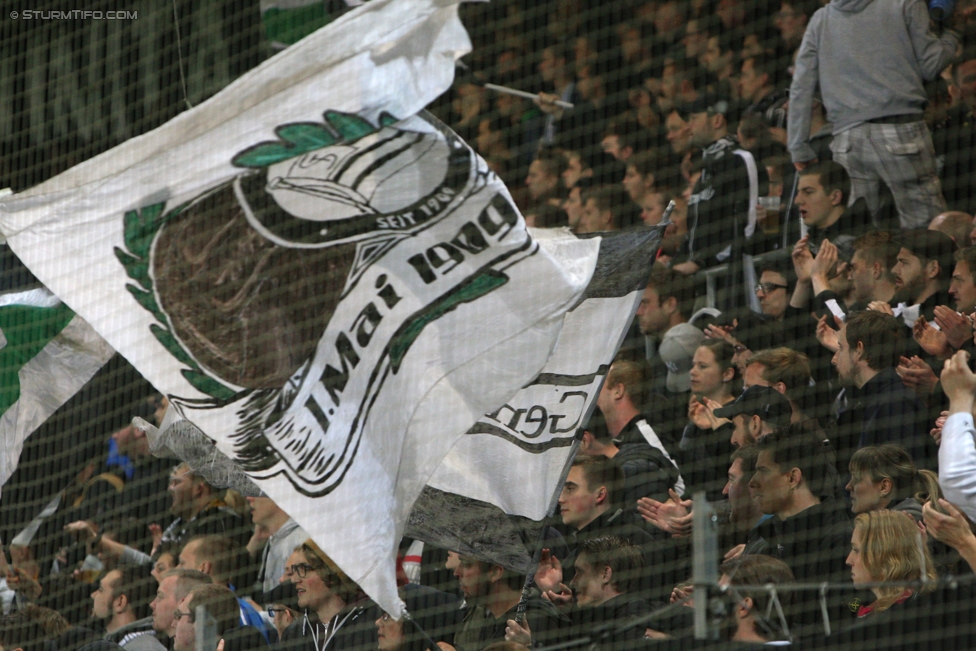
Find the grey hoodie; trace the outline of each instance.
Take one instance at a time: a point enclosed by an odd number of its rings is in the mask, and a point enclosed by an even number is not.
[[[788,145],[794,162],[813,160],[815,154],[809,145],[810,113],[813,94],[819,84],[828,118],[837,134],[872,119],[917,113],[920,119],[926,99],[923,82],[932,80],[950,63],[959,42],[957,35],[947,30],[940,38],[929,31],[929,14],[923,0],[832,0],[827,6],[817,10],[811,18],[799,50],[791,89],[788,125]]]
[[[128,651],[166,651],[166,647],[156,638],[152,626],[152,616],[133,622],[105,635],[105,639],[113,641]]]

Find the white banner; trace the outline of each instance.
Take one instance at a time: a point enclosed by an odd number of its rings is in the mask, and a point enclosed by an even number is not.
[[[470,47],[453,3],[428,0],[373,0],[284,51],[193,110],[0,205],[0,228],[26,265],[162,392],[181,415],[205,432],[311,535],[342,569],[388,612],[400,612],[395,583],[395,549],[412,503],[452,444],[478,419],[538,374],[554,345],[565,311],[576,302],[594,270],[598,241],[580,241],[559,263],[530,237],[502,182],[459,138],[421,110],[451,84],[455,59]]]

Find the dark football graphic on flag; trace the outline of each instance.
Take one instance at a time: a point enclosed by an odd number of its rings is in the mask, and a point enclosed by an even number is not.
[[[455,134],[425,113],[410,123],[417,129],[399,128],[400,123],[384,113],[375,125],[355,115],[326,112],[322,123],[291,123],[275,129],[279,140],[262,142],[236,154],[232,162],[243,173],[172,209],[160,203],[126,215],[127,251],[115,250],[131,278],[141,283],[128,289],[159,321],[152,334],[186,367],[183,377],[213,398],[213,406],[239,404],[234,458],[248,472],[273,475],[284,471],[302,491],[320,495],[337,485],[358,450],[358,439],[377,394],[421,331],[446,313],[508,282],[501,270],[474,267],[467,279],[455,272],[448,287],[437,282],[468,256],[490,252],[492,238],[503,239],[519,219],[508,198],[489,188],[490,172]],[[479,193],[485,206],[478,217],[464,224],[448,242],[420,246],[417,234],[437,224]],[[428,293],[428,304],[411,313],[390,317],[406,292],[407,271]],[[392,340],[374,343],[374,336],[382,321],[404,320]],[[366,376],[350,399],[343,403],[346,386],[357,372]],[[401,265],[398,273],[371,270],[378,261]],[[331,324],[343,304],[352,316],[348,323]],[[508,265],[508,252],[488,264]],[[179,396],[169,396],[175,405],[190,404]]]
[[[176,214],[159,233],[153,249],[153,269],[160,306],[168,316],[175,336],[203,368],[227,383],[250,389],[278,389],[308,359],[336,306],[355,254],[355,244],[337,245],[326,249],[292,250],[269,241],[250,228],[231,183],[205,195]]]
[[[176,212],[159,231],[152,253],[152,270],[161,309],[169,316],[174,335],[201,365],[222,381],[249,389],[278,389],[309,359],[341,296],[356,259],[356,240],[387,239],[391,232],[409,231],[433,217],[415,207],[430,205],[432,195],[443,194],[449,170],[448,193],[468,182],[470,153],[464,145],[455,147],[461,154],[451,157],[450,144],[461,145],[455,136],[446,138],[392,128],[393,119],[384,115],[378,128],[355,116],[327,113],[324,124],[291,124],[276,129],[281,140],[259,144],[235,156],[234,165],[255,170],[210,191]]]

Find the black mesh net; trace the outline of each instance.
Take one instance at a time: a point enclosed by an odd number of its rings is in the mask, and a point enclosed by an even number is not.
[[[452,641],[458,651],[532,646],[721,648],[729,643],[792,639],[794,644],[835,648],[970,648],[976,635],[971,614],[976,542],[964,513],[973,513],[971,389],[967,368],[943,387],[938,377],[956,351],[972,351],[976,304],[976,254],[973,249],[976,58],[966,5],[930,27],[924,3],[897,0],[906,24],[899,33],[874,1],[684,0],[502,0],[459,7],[474,48],[458,62],[455,83],[427,109],[473,147],[505,182],[528,223],[539,228],[569,227],[579,234],[659,225],[668,203],[675,203],[647,290],[607,379],[595,416],[579,432],[580,456],[610,457],[609,467],[573,466],[553,515],[543,523],[508,517],[490,504],[452,500],[428,486],[400,547],[397,579],[414,623],[390,621],[315,547],[270,561],[263,549],[281,523],[258,512],[261,491],[193,425],[162,420],[166,401],[117,353],[27,439],[19,458],[0,457],[13,471],[0,497],[0,532],[8,562],[0,646],[31,649],[65,634],[57,648],[74,648],[119,626],[96,596],[106,577],[125,585],[129,566],[142,564],[142,580],[126,585],[140,619],[165,610],[149,575],[212,557],[208,570],[273,612],[257,638],[216,622],[229,647],[322,644],[334,627],[302,587],[311,571],[345,604],[332,648],[422,649],[432,642]],[[138,0],[91,2],[79,10],[40,0],[3,0],[0,16],[0,186],[19,193],[166,123],[350,9],[340,1]],[[206,306],[235,292],[159,298],[187,304],[186,339],[205,326],[194,354],[240,373],[255,391],[290,377],[309,353],[291,344],[301,328],[316,330],[343,285],[353,249],[312,255],[276,253],[282,275],[262,285],[261,319],[221,322]],[[45,329],[21,313],[0,316],[0,398],[5,409],[18,401],[28,333]],[[234,262],[270,255],[261,245],[232,239],[206,251],[184,229],[165,242],[175,251],[210,254],[207,272],[232,274]],[[4,244],[0,288],[4,295],[40,289],[40,283]],[[169,528],[198,516],[177,507],[183,493],[208,480],[214,487],[205,524]],[[830,12],[867,15],[851,42],[830,41]],[[690,498],[699,491],[714,505],[715,517],[694,525]],[[171,609],[140,628],[178,636]],[[179,218],[209,220],[212,207],[201,201]],[[184,560],[181,546],[196,537],[217,535],[232,542],[199,541]],[[953,475],[939,451],[940,440],[955,444]],[[540,570],[517,608],[527,568]],[[938,479],[957,504],[939,504]],[[696,640],[693,601],[704,605]],[[532,635],[507,624],[517,613]],[[282,336],[276,317],[298,324]],[[222,594],[206,603],[217,620]],[[871,514],[902,511],[896,523]],[[95,630],[70,637],[68,624]],[[693,566],[713,568],[693,582]],[[456,526],[431,533],[445,519]]]

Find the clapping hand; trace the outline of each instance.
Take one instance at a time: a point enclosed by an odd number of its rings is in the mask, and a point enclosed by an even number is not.
[[[974,333],[973,325],[969,318],[946,306],[936,306],[934,309],[934,320],[944,334],[950,346],[958,351],[961,347],[969,340],[973,337]]]
[[[930,354],[941,359],[945,359],[951,355],[953,351],[949,344],[945,333],[935,328],[928,322],[924,316],[919,316],[913,327],[913,334],[914,338],[925,351]]]

